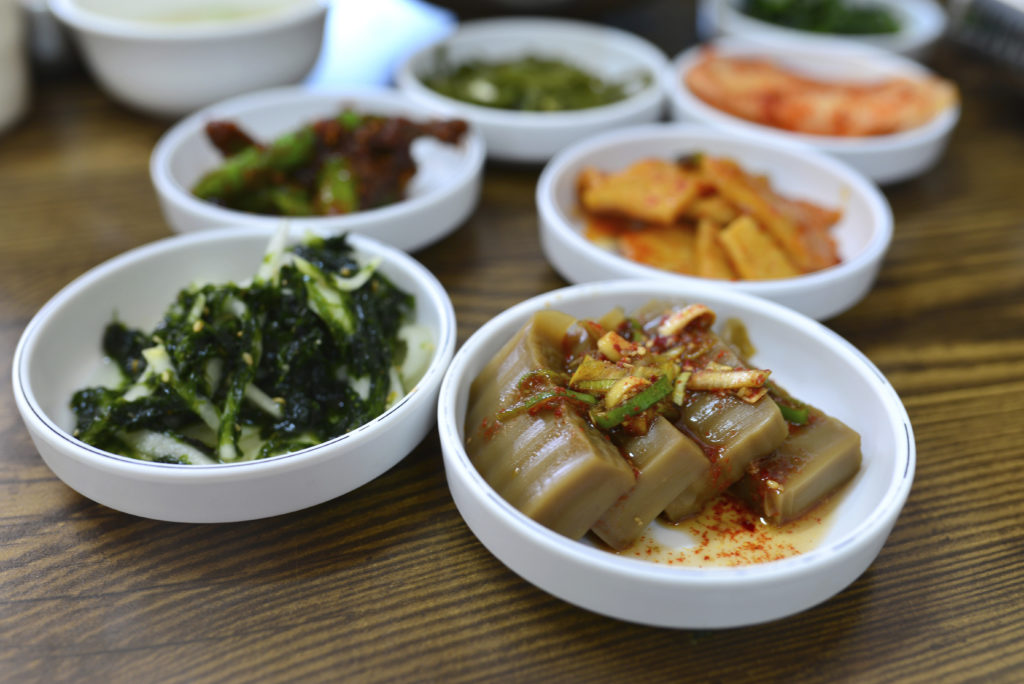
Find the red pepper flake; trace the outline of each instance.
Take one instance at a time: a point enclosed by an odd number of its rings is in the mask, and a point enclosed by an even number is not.
[[[773,561],[797,555],[814,547],[826,528],[827,512],[790,523],[782,527],[775,527],[760,519],[740,500],[726,492],[710,502],[700,514],[675,524],[658,521],[655,525],[667,525],[686,533],[693,543],[682,548],[667,548],[645,535],[638,543],[619,553],[669,565],[706,566],[740,566]]]
[[[484,439],[492,439],[500,429],[501,423],[497,421],[490,421],[490,423],[486,417],[481,420],[480,431]]]

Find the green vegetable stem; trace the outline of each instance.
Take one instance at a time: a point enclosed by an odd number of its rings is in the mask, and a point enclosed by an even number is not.
[[[592,410],[590,414],[594,424],[603,429],[610,429],[620,424],[628,418],[644,411],[649,408],[672,392],[673,385],[667,376],[661,375],[650,385],[629,399],[607,410]]]
[[[465,122],[457,120],[417,123],[404,118],[369,115],[347,109],[332,117],[323,119],[281,136],[264,147],[232,122],[211,121],[206,128],[209,141],[227,156],[222,164],[206,173],[191,188],[197,198],[231,209],[258,214],[292,216],[313,216],[347,214],[396,202],[403,198],[406,186],[417,170],[410,148],[414,140],[422,136],[432,136],[442,142],[456,144],[467,129]]]

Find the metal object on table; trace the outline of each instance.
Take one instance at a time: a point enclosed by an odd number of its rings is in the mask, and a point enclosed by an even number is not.
[[[30,88],[30,72],[25,37],[25,24],[17,0],[0,0],[0,132],[20,120],[28,108]]]
[[[950,21],[949,36],[953,41],[978,52],[1011,69],[1024,82],[1024,0],[953,0],[950,4]]]
[[[43,73],[54,73],[64,71],[76,63],[77,56],[69,36],[50,11],[46,0],[20,0],[24,19],[27,47],[33,66]]]

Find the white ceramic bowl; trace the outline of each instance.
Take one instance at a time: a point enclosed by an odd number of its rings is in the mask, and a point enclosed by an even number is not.
[[[813,148],[846,162],[880,184],[888,184],[910,179],[927,172],[940,160],[961,113],[957,104],[947,108],[923,125],[893,134],[859,137],[828,136],[797,133],[755,123],[729,114],[705,102],[690,91],[685,84],[685,76],[701,59],[704,46],[694,46],[677,56],[663,74],[673,119],[702,123],[739,135],[761,139],[772,139]],[[769,59],[787,68],[824,80],[835,79],[845,82],[870,81],[888,77],[919,77],[934,75],[927,68],[907,58],[881,50],[864,47],[848,48],[838,45],[827,48],[810,47],[791,44],[774,46],[738,39],[725,38],[710,43],[723,55],[751,56]]]
[[[272,233],[260,228],[232,228],[164,239],[132,250],[95,267],[62,289],[39,311],[26,328],[15,351],[12,372],[17,407],[42,458],[60,479],[84,496],[117,510],[154,519],[185,522],[226,522],[267,517],[305,508],[345,494],[387,471],[407,455],[434,426],[438,387],[454,352],[456,336],[454,311],[445,290],[429,271],[405,253],[363,236],[350,236],[350,244],[364,258],[382,257],[381,272],[416,297],[415,319],[434,333],[434,356],[422,379],[406,396],[384,414],[343,436],[301,451],[257,461],[204,466],[151,463],[111,454],[80,442],[69,434],[75,422],[68,403],[74,391],[90,385],[101,362],[100,335],[114,313],[127,324],[148,328],[156,323],[179,290],[194,281],[219,282],[246,279],[254,274]]]
[[[818,33],[785,27],[751,17],[739,10],[743,0],[701,0],[698,6],[698,27],[707,39],[717,34],[764,40],[769,40],[788,45],[801,44],[827,48],[840,41],[880,48],[918,59],[926,57],[935,43],[946,31],[948,20],[945,10],[934,0],[868,0],[862,4],[882,7],[890,11],[899,23],[899,30],[890,34],[843,35]]]
[[[751,139],[693,124],[665,123],[631,127],[605,133],[566,149],[548,163],[537,182],[536,201],[539,214],[541,246],[549,262],[567,281],[576,283],[617,278],[660,278],[686,285],[707,281],[718,289],[747,292],[779,302],[819,320],[836,316],[862,300],[874,282],[892,238],[893,225],[892,212],[883,194],[859,173],[840,162],[809,150],[766,139]],[[842,218],[831,231],[840,252],[841,264],[794,278],[771,280],[714,281],[673,273],[635,262],[596,245],[584,236],[584,224],[578,206],[576,186],[580,171],[587,165],[614,172],[637,160],[654,157],[668,159],[700,152],[732,158],[750,173],[766,173],[778,193],[842,210]]]
[[[204,128],[210,120],[224,119],[234,121],[260,141],[271,140],[321,118],[335,116],[346,105],[365,113],[406,116],[416,121],[433,118],[394,90],[378,88],[353,88],[335,92],[321,92],[299,87],[285,87],[239,96],[201,110],[175,124],[160,138],[150,158],[150,173],[164,216],[174,231],[187,232],[225,225],[274,227],[280,224],[282,218],[228,209],[195,197],[190,189],[202,175],[223,162],[223,157],[208,140]],[[485,158],[484,143],[478,131],[470,127],[460,144],[451,146],[426,137],[414,142],[412,152],[418,168],[406,189],[406,198],[394,204],[344,215],[287,219],[297,231],[348,231],[362,233],[411,252],[438,240],[457,228],[472,212],[479,199],[482,170]]]
[[[91,73],[111,96],[129,107],[160,117],[175,118],[203,106],[240,93],[298,82],[309,72],[319,55],[328,3],[319,0],[49,0],[54,15],[69,28]]]
[[[397,87],[418,103],[433,110],[466,119],[480,127],[486,140],[489,157],[504,161],[531,163],[546,161],[553,153],[570,143],[602,130],[628,124],[657,120],[663,114],[664,98],[657,81],[667,65],[667,58],[661,50],[643,38],[619,29],[575,20],[525,17],[477,20],[463,23],[453,35],[414,54],[399,67],[396,76]],[[553,58],[578,66],[599,77],[610,80],[625,80],[643,73],[650,74],[650,83],[622,101],[584,110],[549,112],[512,111],[475,105],[444,96],[426,86],[421,79],[430,74],[439,48],[445,51],[451,62],[457,64],[470,60],[505,61],[534,56]]]
[[[438,410],[440,435],[447,478],[455,504],[471,530],[491,553],[518,575],[554,596],[597,613],[637,623],[674,628],[717,628],[754,624],[794,614],[826,600],[854,581],[875,559],[894,524],[909,493],[915,469],[915,443],[908,417],[899,397],[878,369],[850,344],[820,324],[789,309],[755,297],[697,282],[653,281],[606,281],[559,289],[518,304],[486,323],[460,348],[442,384]],[[570,540],[519,513],[488,485],[470,461],[464,447],[464,425],[470,384],[484,365],[534,312],[548,307],[580,316],[595,317],[618,305],[630,310],[653,300],[704,302],[717,312],[720,321],[732,316],[742,318],[758,351],[752,362],[771,369],[789,391],[849,424],[862,435],[862,468],[842,495],[826,535],[818,547],[802,555],[768,563],[731,568],[691,568],[665,565],[613,554],[587,542]]]

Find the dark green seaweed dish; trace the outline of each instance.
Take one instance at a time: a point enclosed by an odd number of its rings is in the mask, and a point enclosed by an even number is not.
[[[649,82],[649,76],[639,76],[624,82],[606,81],[576,66],[557,59],[529,56],[513,60],[492,62],[475,60],[456,65],[450,64],[443,50],[436,55],[433,75],[422,79],[427,86],[443,95],[472,104],[495,108],[528,111],[560,111],[585,109],[613,103],[624,99]]]
[[[822,33],[845,34],[884,34],[897,32],[900,28],[898,18],[885,7],[868,3],[856,3],[845,0],[746,0],[743,4],[744,13],[757,19],[791,28]]]
[[[329,239],[311,238],[287,249],[283,232],[273,240],[251,282],[197,285],[181,290],[156,327],[148,333],[115,320],[106,327],[101,348],[117,368],[120,381],[76,391],[70,403],[77,419],[74,436],[100,449],[138,459],[178,464],[213,464],[258,459],[306,448],[350,431],[383,413],[417,381],[429,357],[429,333],[410,323],[415,300],[377,271],[377,261],[360,265],[344,236]]]

